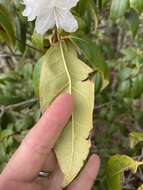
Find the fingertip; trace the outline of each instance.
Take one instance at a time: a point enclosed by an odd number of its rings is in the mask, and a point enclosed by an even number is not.
[[[101,163],[100,158],[98,155],[94,154],[92,156],[91,154],[91,158],[90,156],[88,163],[89,161],[89,165],[91,165],[91,167],[95,168],[97,172],[98,173],[100,166],[100,161]]]
[[[90,161],[96,165],[100,165],[100,158],[97,154],[93,154],[92,156],[91,154]]]

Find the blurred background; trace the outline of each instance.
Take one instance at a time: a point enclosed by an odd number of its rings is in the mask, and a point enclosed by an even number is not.
[[[80,49],[79,56],[82,59],[96,71],[91,78],[95,83],[95,105],[93,117],[94,123],[94,129],[91,133],[91,137],[92,143],[91,152],[95,152],[99,154],[102,161],[100,173],[92,190],[108,190],[105,173],[107,162],[113,155],[120,154],[127,155],[139,161],[143,159],[143,151],[142,147],[143,135],[142,131],[143,127],[143,14],[143,4],[142,0],[135,0],[130,2],[136,2],[131,4],[126,0],[121,1],[113,0],[80,0],[78,6],[72,10],[79,22],[79,30],[71,36]],[[42,55],[49,49],[52,32],[49,32],[45,38],[35,37],[31,38],[33,33],[34,26],[34,22],[28,23],[26,19],[22,15],[23,6],[19,0],[0,0],[0,171],[1,171],[25,135],[28,131],[40,117],[40,108],[38,98],[35,94],[37,86],[37,70],[34,69],[37,62]],[[129,170],[123,171],[122,182],[122,189],[135,190],[143,183],[143,171],[140,167],[135,175]],[[79,40],[85,38],[86,44]],[[112,190],[120,190],[118,187]]]

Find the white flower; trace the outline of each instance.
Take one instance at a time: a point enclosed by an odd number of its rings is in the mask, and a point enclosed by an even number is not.
[[[23,0],[23,2],[25,5],[25,9],[23,13],[23,15],[28,17],[28,21],[32,21],[32,20],[36,19],[35,30],[38,33],[42,35],[47,31],[50,29],[52,29],[56,24],[57,28],[59,28],[64,30],[67,32],[75,32],[78,28],[78,24],[75,18],[70,11],[72,9],[71,8],[75,7],[79,0],[36,0]]]

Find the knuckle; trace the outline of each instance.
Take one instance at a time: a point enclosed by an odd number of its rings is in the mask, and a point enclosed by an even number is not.
[[[29,147],[29,151],[30,150],[35,154],[44,154],[44,155],[49,153],[49,146],[44,144],[42,144],[42,142],[31,141],[29,138],[29,140],[27,139],[24,143],[25,147]]]
[[[38,154],[43,154],[44,155],[49,153],[49,147],[46,145],[40,144],[36,144],[38,145],[34,145],[33,148],[34,152]]]

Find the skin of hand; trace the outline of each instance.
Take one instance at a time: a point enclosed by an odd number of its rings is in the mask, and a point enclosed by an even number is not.
[[[53,148],[61,132],[71,116],[74,109],[74,100],[72,96],[68,94],[64,94],[59,96],[50,107],[43,115],[39,121],[30,131],[23,141],[20,146],[12,157],[4,170],[0,176],[0,190],[62,190],[63,175],[57,162],[56,157],[53,151]],[[98,172],[100,164],[100,158],[96,155],[92,155],[89,159],[86,166],[75,180],[69,185],[68,190],[89,190],[91,189]],[[38,175],[40,171],[50,171],[49,177],[39,177]]]

